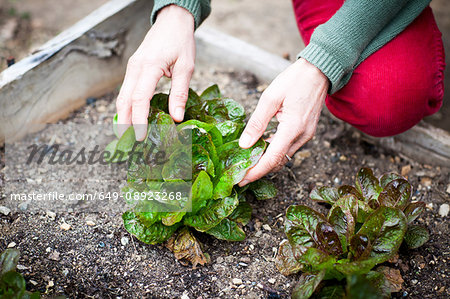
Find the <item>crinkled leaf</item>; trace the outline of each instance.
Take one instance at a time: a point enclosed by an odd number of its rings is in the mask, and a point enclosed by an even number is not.
[[[342,245],[340,239],[338,235],[332,226],[327,222],[322,222],[317,225],[316,230],[317,237],[319,242],[318,247],[323,250],[329,254],[334,256],[338,256],[343,253]]]
[[[383,175],[382,175],[379,181],[380,181],[380,184],[381,188],[385,188],[387,184],[388,185],[391,182],[398,179],[405,179],[404,177],[396,173],[387,173]]]
[[[306,250],[306,252],[298,258],[298,261],[304,264],[306,269],[309,271],[302,270],[305,272],[313,272],[320,271],[324,269],[327,270],[331,270],[336,261],[336,257],[332,256],[321,250],[317,248],[311,247]]]
[[[264,200],[274,198],[277,194],[277,190],[274,184],[270,180],[266,179],[262,179],[258,180],[249,184],[248,185],[248,189],[253,192],[253,193],[258,200]]]
[[[171,153],[167,160],[163,164],[162,172],[162,176],[165,181],[172,180],[188,180],[192,178],[192,153],[185,150],[185,148],[180,148]]]
[[[203,91],[200,97],[201,97],[202,100],[206,100],[217,99],[222,97],[218,86],[217,84],[214,84]]]
[[[262,155],[266,146],[264,140],[260,139],[257,143],[250,148],[246,149],[241,149],[238,144],[238,140],[227,143],[218,148],[217,150],[220,161],[217,169],[217,179],[214,188],[214,198],[222,198],[230,195],[234,185],[240,182],[244,177],[248,170],[256,164]]]
[[[317,247],[331,254],[338,254],[342,253],[342,248],[338,236],[325,217],[321,214],[306,206],[298,205],[300,206],[291,206],[287,209],[285,225],[285,232],[291,244],[294,248],[294,252],[297,251],[302,254],[310,247]]]
[[[342,197],[348,195],[353,195],[357,197],[358,199],[363,200],[364,200],[361,193],[354,187],[349,185],[343,185],[338,188],[338,193],[340,197]]]
[[[292,295],[292,298],[297,299],[305,299],[310,298],[318,286],[319,284],[323,279],[325,275],[326,270],[323,270],[316,274],[309,274],[303,273],[300,278],[298,282],[294,288]]]
[[[190,87],[188,94],[188,99],[186,103],[186,107],[185,108],[187,109],[195,105],[198,105],[202,103],[201,99],[197,93],[193,90]]]
[[[346,252],[350,239],[353,235],[355,231],[355,226],[358,213],[358,199],[353,195],[349,194],[337,200],[330,210],[327,218],[330,223],[338,235],[342,245],[343,251]]]
[[[124,221],[124,225],[127,231],[133,235],[138,239],[143,242],[149,244],[156,244],[161,243],[167,240],[176,230],[180,224],[179,222],[174,225],[170,226],[165,225],[160,222],[156,222],[149,226],[144,225],[134,212],[129,210],[122,215]]]
[[[168,104],[169,94],[159,93],[153,96],[150,102],[151,107],[153,107],[158,109],[168,114],[169,113],[168,108]]]
[[[405,208],[404,213],[407,219],[407,222],[408,224],[413,222],[425,209],[425,203],[423,202],[412,202]]]
[[[164,217],[161,217],[161,220],[163,224],[167,226],[171,226],[181,221],[186,212],[167,212]]]
[[[377,200],[379,195],[382,190],[377,179],[370,168],[361,168],[358,172],[356,179],[356,188],[362,195],[365,201],[372,207],[377,207]]]
[[[288,208],[286,213],[285,228],[285,232],[289,241],[293,247],[294,253],[298,252],[302,255],[309,247],[313,247],[317,246],[318,240],[316,233],[316,227],[321,222],[326,222],[326,218],[321,214],[306,206],[300,205],[293,205]]]
[[[397,179],[388,183],[380,194],[378,200],[381,205],[398,208],[402,210],[408,205],[410,201],[412,188],[409,182],[403,179]]]
[[[177,128],[179,129],[177,130],[189,129],[198,128],[202,133],[207,132],[211,137],[211,139],[213,143],[216,147],[224,143],[223,142],[221,133],[216,127],[214,124],[212,124],[204,122],[197,120],[193,119],[184,122],[180,124]]]
[[[429,234],[428,230],[424,227],[419,225],[409,225],[406,232],[404,237],[404,241],[408,248],[413,249],[417,248],[421,246],[427,242],[429,238]]]
[[[338,200],[340,196],[337,189],[333,187],[318,187],[320,188],[315,188],[311,191],[310,196],[311,199],[321,202],[325,202],[331,204],[332,204]]]
[[[242,229],[238,224],[238,223],[234,221],[227,218],[225,218],[217,225],[206,231],[206,233],[210,234],[218,239],[230,241],[243,241],[245,238],[245,233]]]
[[[20,254],[19,250],[10,248],[8,248],[1,254],[0,259],[0,276],[6,273],[6,272],[13,271],[15,270],[18,263]]]
[[[244,128],[244,123],[242,122],[237,122],[229,120],[227,120],[217,124],[215,127],[220,133],[222,137],[224,143],[226,143],[234,140],[238,138],[241,134]]]
[[[180,261],[183,265],[187,265],[190,262],[193,266],[195,268],[197,264],[204,265],[209,262],[207,258],[202,251],[200,244],[196,238],[192,234],[186,226],[170,238],[166,244],[166,247],[173,252],[176,259]]]
[[[192,169],[193,177],[195,177],[199,172],[204,171],[205,171],[210,175],[214,177],[215,173],[214,164],[210,157],[208,153],[202,146],[197,144],[193,144],[192,149]]]
[[[298,262],[294,255],[293,249],[288,240],[285,240],[280,244],[275,262],[276,266],[280,273],[287,276],[298,272],[304,269],[304,265],[302,263]]]
[[[196,213],[201,209],[206,206],[208,200],[212,197],[213,191],[213,185],[208,175],[205,171],[201,171],[192,185],[191,193],[192,207],[192,214]]]
[[[368,246],[370,246],[370,257],[375,259],[379,263],[386,261],[396,253],[403,239],[406,229],[406,218],[402,211],[394,208],[382,206],[369,216],[356,235],[351,239],[360,240],[363,238],[368,238]],[[360,242],[350,242],[350,250],[355,258],[358,259],[360,253],[365,251],[358,250],[354,245],[360,245]]]
[[[223,219],[230,215],[239,204],[237,194],[231,194],[233,195],[224,198],[208,202],[208,205],[201,209],[195,214],[189,213],[185,216],[184,220],[184,224],[193,227],[197,230],[203,232],[208,230],[220,223]]]
[[[252,207],[246,202],[240,202],[239,204],[230,216],[228,216],[229,219],[242,224],[243,225],[245,225],[250,221],[252,212]]]
[[[357,223],[364,223],[370,214],[373,213],[374,209],[371,208],[367,202],[360,200],[358,200],[358,206]]]

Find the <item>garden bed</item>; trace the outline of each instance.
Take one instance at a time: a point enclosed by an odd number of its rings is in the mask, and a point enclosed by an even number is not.
[[[19,271],[25,275],[28,290],[38,290],[51,296],[61,294],[71,298],[87,297],[98,298],[141,298],[145,297],[170,298],[185,296],[189,298],[235,298],[288,297],[292,288],[299,276],[285,277],[278,272],[273,262],[279,244],[285,237],[283,230],[283,217],[287,207],[293,204],[305,204],[323,211],[325,207],[309,200],[308,195],[314,186],[351,184],[358,169],[364,166],[374,168],[376,176],[392,170],[408,177],[414,188],[413,199],[424,201],[427,205],[426,211],[416,222],[425,225],[430,232],[430,241],[416,250],[401,250],[399,258],[391,266],[400,269],[405,281],[401,292],[394,294],[398,297],[423,298],[447,298],[450,294],[448,280],[449,238],[447,218],[440,216],[438,211],[443,204],[448,204],[450,188],[449,169],[420,164],[397,153],[365,142],[362,135],[324,112],[320,120],[315,137],[296,154],[291,162],[278,173],[269,176],[279,190],[277,197],[268,201],[251,201],[254,217],[244,229],[247,235],[246,241],[235,243],[220,241],[206,235],[198,234],[198,238],[211,258],[211,264],[194,269],[181,265],[165,247],[147,245],[140,242],[126,232],[122,224],[120,205],[105,206],[104,212],[81,212],[75,208],[72,212],[58,212],[54,215],[51,207],[46,211],[33,212],[27,210],[0,216],[0,251],[11,245],[22,252]],[[233,98],[241,103],[249,114],[253,110],[262,91],[267,86],[250,73],[219,67],[212,68],[199,65],[191,82],[192,89],[200,91],[214,83],[218,84],[224,96]],[[111,123],[115,110],[115,91],[98,99],[79,109],[61,123],[75,126],[81,123]],[[170,85],[165,80],[158,89],[166,92]],[[71,225],[69,230],[61,229],[62,222]],[[28,189],[26,180],[18,191]],[[45,173],[33,176],[45,178]],[[276,127],[273,123],[268,133]],[[2,154],[2,166],[6,162]],[[98,131],[99,136],[106,132]]]

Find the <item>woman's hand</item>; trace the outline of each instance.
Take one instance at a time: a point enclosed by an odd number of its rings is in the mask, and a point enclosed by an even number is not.
[[[142,43],[129,60],[124,81],[118,96],[116,104],[118,113],[118,123],[123,125],[119,126],[120,136],[133,123],[137,140],[142,141],[145,137],[147,129],[147,121],[151,99],[154,93],[157,84],[163,75],[172,79],[169,100],[169,112],[173,119],[178,122],[183,120],[186,101],[188,96],[189,84],[194,67],[195,56],[194,21],[193,15],[183,8],[175,5],[170,5],[160,10],[156,21],[147,34]]]
[[[249,148],[261,137],[272,117],[276,116],[279,123],[277,131],[270,141],[268,148],[257,164],[249,171],[239,185],[243,186],[262,177],[271,171],[279,168],[288,161],[286,155],[292,157],[297,150],[314,136],[320,114],[329,86],[329,82],[327,78],[318,68],[301,58],[294,63],[279,75],[275,79],[263,93],[256,108],[239,140],[239,145],[243,148]]]

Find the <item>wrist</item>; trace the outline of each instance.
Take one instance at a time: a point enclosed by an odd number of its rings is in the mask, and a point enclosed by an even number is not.
[[[295,63],[300,65],[301,69],[302,67],[302,72],[303,72],[307,73],[310,77],[315,79],[320,85],[320,86],[324,86],[328,91],[329,85],[330,87],[330,82],[328,78],[321,70],[311,63],[305,59],[303,58],[299,58]]]
[[[186,9],[182,7],[175,4],[171,4],[164,7],[158,11],[155,24],[161,22],[167,21],[171,23],[177,21],[182,24],[188,28],[192,28],[194,31],[195,23],[194,16]]]

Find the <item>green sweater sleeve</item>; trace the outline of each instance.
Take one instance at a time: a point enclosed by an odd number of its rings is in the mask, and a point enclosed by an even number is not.
[[[184,8],[190,12],[194,16],[195,24],[195,29],[207,18],[211,11],[210,0],[155,0],[154,5],[151,16],[151,23],[154,24],[158,11],[166,6],[173,4],[177,5]]]
[[[430,0],[347,0],[331,19],[316,28],[307,47],[299,53],[298,58],[302,57],[320,69],[330,79],[330,94],[334,93],[343,87],[349,80],[355,68],[369,56],[391,40],[408,26],[423,10],[429,4]]]

